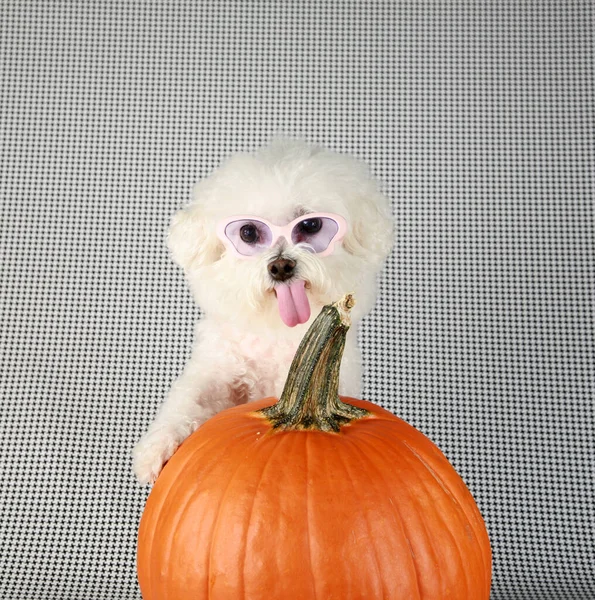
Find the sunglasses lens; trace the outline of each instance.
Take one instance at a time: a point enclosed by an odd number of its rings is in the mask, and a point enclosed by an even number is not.
[[[225,228],[225,235],[231,242],[239,254],[246,256],[252,256],[258,254],[270,246],[272,239],[272,232],[266,224],[257,220],[237,220],[229,223]]]
[[[339,224],[333,219],[326,217],[314,217],[307,218],[300,222],[293,228],[292,235],[292,240],[294,244],[302,244],[311,250],[316,253],[324,252],[335,237],[339,229]]]

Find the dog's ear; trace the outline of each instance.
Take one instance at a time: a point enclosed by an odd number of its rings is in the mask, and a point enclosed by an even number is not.
[[[365,194],[359,196],[354,204],[354,208],[351,212],[349,228],[343,242],[344,248],[351,254],[363,257],[369,262],[377,267],[385,260],[392,248],[394,239],[393,228],[393,222],[389,205],[387,198],[377,190],[370,190]]]
[[[215,223],[206,215],[201,202],[196,200],[177,212],[172,219],[168,235],[168,244],[173,260],[186,271],[206,266],[218,260],[223,252],[223,247],[215,232]]]

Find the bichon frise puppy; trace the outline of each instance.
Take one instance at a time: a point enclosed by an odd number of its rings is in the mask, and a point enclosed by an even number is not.
[[[388,203],[364,164],[354,158],[294,140],[278,139],[255,153],[234,155],[195,188],[193,201],[173,217],[169,234],[169,246],[174,260],[183,268],[193,294],[203,313],[197,324],[192,356],[148,430],[133,451],[134,470],[141,483],[154,483],[163,466],[184,439],[215,413],[232,406],[260,398],[280,395],[293,357],[305,331],[324,305],[335,301],[348,292],[354,292],[357,302],[352,314],[353,327],[348,335],[341,369],[340,394],[360,397],[361,371],[356,324],[375,304],[377,274],[392,245],[392,223]]]

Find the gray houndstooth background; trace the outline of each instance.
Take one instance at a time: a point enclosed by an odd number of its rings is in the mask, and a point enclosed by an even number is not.
[[[595,166],[594,29],[595,3],[588,1],[481,2],[273,1],[67,2],[0,0],[0,72],[1,312],[0,597],[4,600],[138,600],[135,570],[136,527],[148,492],[134,482],[129,454],[190,353],[193,321],[199,316],[180,272],[169,259],[164,239],[171,214],[190,199],[191,186],[233,151],[254,149],[281,132],[366,159],[392,201],[396,223],[395,249],[382,275],[380,299],[360,334],[366,363],[365,394],[412,423],[437,442],[468,483],[487,522],[495,557],[492,599],[595,599],[594,512],[594,178]]]

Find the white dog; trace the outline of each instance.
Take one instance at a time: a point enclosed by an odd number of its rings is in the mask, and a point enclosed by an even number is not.
[[[174,216],[169,233],[169,246],[174,259],[183,269],[203,316],[196,326],[193,354],[182,375],[177,380],[144,437],[133,450],[134,470],[141,483],[154,483],[163,466],[187,436],[214,414],[228,407],[266,397],[280,395],[292,358],[304,333],[323,305],[339,300],[344,293],[353,292],[357,302],[352,314],[353,326],[347,338],[341,373],[340,394],[359,397],[361,389],[361,363],[356,341],[358,321],[375,305],[377,274],[392,245],[392,223],[386,198],[380,193],[366,166],[356,159],[295,140],[278,139],[253,154],[236,154],[196,186],[193,201]]]

